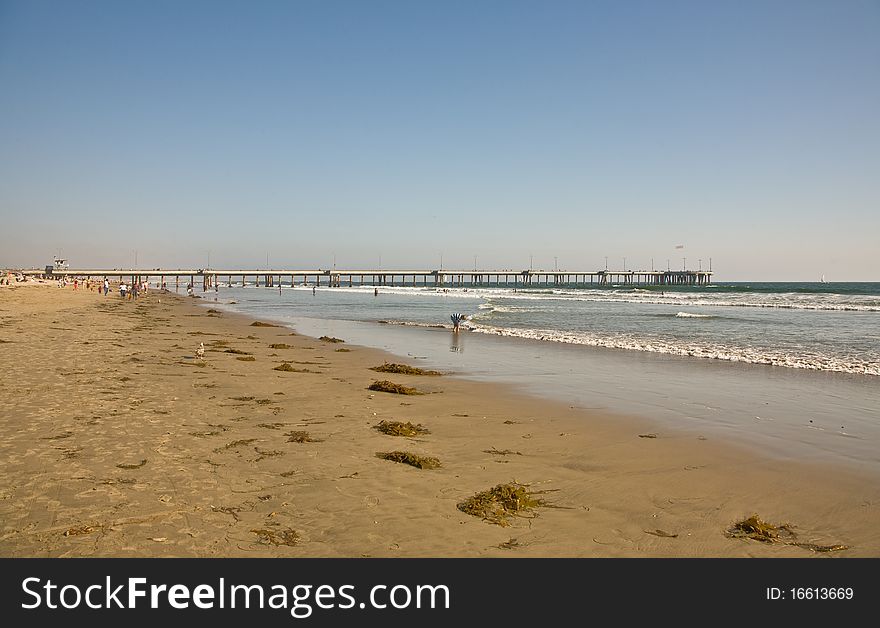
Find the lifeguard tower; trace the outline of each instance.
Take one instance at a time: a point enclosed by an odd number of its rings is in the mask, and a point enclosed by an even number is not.
[[[51,266],[46,265],[45,270],[47,275],[51,275],[55,271],[65,271],[69,269],[69,264],[66,259],[55,256],[53,258],[53,265]]]

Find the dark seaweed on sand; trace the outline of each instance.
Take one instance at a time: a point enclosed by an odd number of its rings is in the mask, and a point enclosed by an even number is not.
[[[309,443],[322,442],[322,439],[316,439],[311,437],[308,431],[296,430],[298,431],[291,431],[286,433],[285,436],[288,436],[287,442],[305,443]]]
[[[765,521],[755,514],[745,519],[734,523],[725,533],[730,538],[746,538],[770,544],[777,543],[799,547],[817,552],[831,552],[849,549],[846,545],[841,544],[821,545],[813,543],[796,541],[797,537],[791,524],[783,524],[775,525]]]
[[[427,370],[402,364],[387,362],[380,366],[371,367],[370,370],[378,372],[399,374],[425,376],[439,376],[443,374],[438,371]]]
[[[260,543],[265,545],[282,546],[280,545],[291,546],[296,546],[299,540],[299,535],[293,530],[289,528],[280,529],[265,528],[267,529],[252,529],[251,532],[258,535]]]
[[[421,469],[436,469],[441,467],[439,459],[432,457],[422,456],[408,452],[397,451],[391,452],[377,452],[376,456],[384,460],[406,464]]]
[[[293,367],[291,364],[285,362],[280,365],[273,367],[273,370],[287,372],[308,373],[312,373],[316,372],[308,369],[302,369]]]
[[[528,516],[535,508],[548,505],[544,500],[533,496],[539,493],[530,492],[528,486],[514,482],[505,484],[500,484],[488,490],[480,492],[458,504],[457,508],[463,512],[500,526],[506,526],[510,524],[509,519],[514,516]]]
[[[784,524],[776,525],[763,521],[757,514],[733,524],[727,533],[730,538],[748,538],[766,543],[770,543],[780,541],[786,538],[794,538],[795,535],[790,524]]]
[[[414,388],[405,386],[391,382],[387,380],[383,380],[381,381],[374,381],[368,388],[369,390],[385,392],[397,394],[410,395],[422,395],[424,393]]]
[[[431,432],[420,424],[414,424],[409,422],[388,421],[384,420],[372,427],[386,435],[397,436],[403,436],[412,437],[431,433]]]

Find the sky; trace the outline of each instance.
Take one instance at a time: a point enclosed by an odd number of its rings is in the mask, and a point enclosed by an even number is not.
[[[880,281],[880,3],[875,0],[656,1],[250,1],[0,1],[0,266],[41,267],[60,254],[76,267],[250,267],[430,268],[484,268],[592,270],[607,267],[634,269],[713,266],[716,280]]]

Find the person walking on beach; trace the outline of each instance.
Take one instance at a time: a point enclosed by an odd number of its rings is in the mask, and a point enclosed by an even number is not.
[[[378,288],[376,288],[378,287],[374,288],[374,296],[378,296]]]
[[[313,286],[313,296],[316,295],[316,288],[317,287]]]
[[[103,282],[103,286],[104,296],[108,295],[109,289],[109,281],[106,277]]]
[[[120,296],[125,300],[127,288],[123,280],[119,285]]]

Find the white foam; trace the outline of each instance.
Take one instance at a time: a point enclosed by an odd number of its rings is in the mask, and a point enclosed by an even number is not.
[[[646,338],[623,334],[602,335],[588,332],[564,332],[553,330],[505,328],[474,324],[471,331],[479,333],[580,345],[651,352],[656,353],[778,366],[802,369],[880,376],[880,363],[867,361],[855,356],[844,359],[806,352],[795,354],[753,347],[732,347],[718,344],[675,341],[663,338]]]

